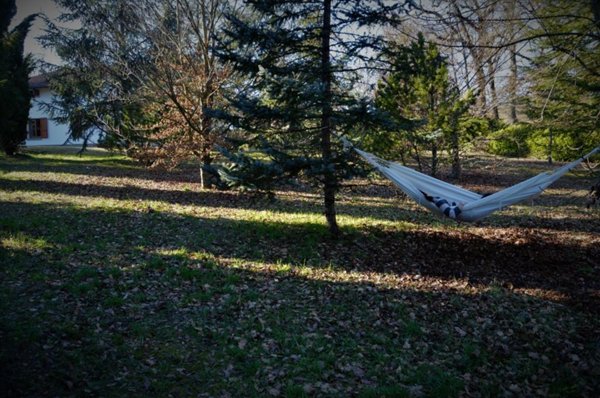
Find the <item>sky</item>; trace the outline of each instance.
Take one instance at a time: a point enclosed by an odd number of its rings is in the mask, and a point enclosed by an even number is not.
[[[29,15],[35,13],[42,13],[52,20],[56,20],[61,13],[60,8],[51,0],[16,0],[17,9],[17,13],[12,22],[12,26],[16,25]],[[58,56],[51,51],[43,48],[37,41],[36,37],[42,35],[45,27],[43,19],[37,18],[34,23],[25,41],[25,53],[31,53],[37,58],[55,64],[59,62]]]

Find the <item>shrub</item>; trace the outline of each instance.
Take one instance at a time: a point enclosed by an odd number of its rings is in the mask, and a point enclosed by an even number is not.
[[[537,127],[530,124],[520,123],[511,125],[496,132],[490,135],[490,142],[488,146],[488,152],[501,156],[516,157],[520,157],[531,156],[539,158],[547,158],[549,149],[550,139],[550,129]],[[552,159],[559,161],[569,161],[574,159],[591,150],[600,143],[600,131],[595,131],[582,133],[570,131],[553,131],[552,138]]]
[[[574,159],[591,150],[600,143],[600,131],[595,131],[585,134],[575,134],[571,132],[563,132],[553,132],[552,155],[553,159],[559,161],[569,161]],[[530,154],[535,157],[546,158],[548,154],[550,139],[550,131],[547,129],[534,131],[527,139],[527,144],[530,149]]]
[[[491,134],[488,149],[490,153],[502,156],[515,157],[521,157],[528,156],[531,151],[528,140],[535,130],[535,129],[531,124],[518,123],[506,127]]]

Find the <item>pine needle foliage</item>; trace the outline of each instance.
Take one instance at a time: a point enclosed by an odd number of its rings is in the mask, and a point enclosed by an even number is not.
[[[540,8],[539,23],[531,33],[542,36],[535,43],[531,64],[527,69],[527,76],[530,83],[525,101],[529,118],[542,133],[530,139],[535,146],[544,147],[548,159],[569,160],[597,146],[600,140],[600,121],[598,111],[600,107],[600,24],[598,16],[594,16],[593,2],[573,2],[560,0],[549,3],[544,7]]]
[[[393,66],[392,71],[384,75],[378,82],[376,101],[378,107],[389,114],[397,127],[382,141],[387,143],[387,148],[381,148],[390,156],[395,157],[399,151],[402,158],[410,154],[414,157],[418,164],[419,168],[423,168],[425,162],[420,153],[427,149],[431,154],[428,169],[433,176],[438,171],[439,151],[449,149],[452,155],[453,173],[457,178],[460,173],[460,163],[459,152],[461,144],[461,128],[459,124],[461,117],[467,113],[475,98],[470,91],[461,96],[456,83],[452,81],[449,75],[447,62],[434,43],[426,43],[423,35],[419,34],[418,39],[408,45],[394,45],[390,47],[388,55]]]
[[[402,10],[403,4],[380,1],[289,1],[256,0],[244,2],[244,13],[229,13],[219,52],[221,59],[231,64],[249,82],[246,87],[237,90],[229,97],[233,110],[221,116],[235,126],[248,132],[248,140],[253,149],[263,150],[275,172],[256,173],[249,167],[234,167],[223,171],[236,181],[252,181],[258,174],[274,183],[291,175],[304,175],[323,187],[325,213],[331,232],[337,233],[335,209],[335,194],[341,180],[348,174],[346,157],[333,136],[361,128],[373,116],[374,106],[356,88],[362,73],[368,68],[377,68],[379,54],[385,46],[383,27],[398,21],[397,14]],[[255,165],[264,168],[265,164],[246,160],[245,165]],[[243,154],[236,154],[237,163]],[[296,163],[292,158],[303,159]],[[261,148],[260,143],[269,144]]]
[[[29,89],[28,80],[29,75],[33,69],[33,60],[30,55],[24,55],[24,42],[28,32],[37,14],[31,14],[15,27],[9,30],[10,24],[17,11],[15,0],[0,0],[0,148],[8,155],[15,155],[21,144],[27,138],[27,125],[31,99],[31,94]]]

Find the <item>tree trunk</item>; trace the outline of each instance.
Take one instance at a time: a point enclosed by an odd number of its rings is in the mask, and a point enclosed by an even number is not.
[[[594,18],[595,23],[598,28],[600,28],[600,0],[591,0],[591,7],[593,12]]]
[[[512,45],[510,50],[511,70],[511,74],[509,86],[510,104],[510,117],[511,123],[518,123],[517,108],[517,91],[518,73],[517,60],[516,45]]]
[[[499,114],[498,101],[495,80],[495,67],[494,62],[490,60],[488,64],[488,72],[490,84],[490,91],[492,99],[492,118],[496,120],[500,118]]]
[[[462,49],[463,60],[465,72],[466,88],[471,91],[471,86],[470,82],[469,71],[468,54],[466,48]]]
[[[460,178],[462,170],[460,158],[460,154],[458,146],[453,143],[452,154],[452,164],[451,177],[455,179]],[[453,135],[452,140],[458,142],[458,132],[454,132]]]
[[[204,174],[203,165],[201,165],[199,170],[200,178],[200,187],[201,189],[205,189],[205,178]]]
[[[205,166],[209,166],[212,162],[212,157],[210,153],[210,148],[205,144],[202,149],[200,159],[201,163],[200,170],[200,180],[201,188],[204,189],[208,186],[212,185],[212,183],[207,183],[207,179],[205,175],[206,174],[204,168]]]
[[[479,91],[476,103],[479,116],[484,116],[486,112],[487,105],[485,89],[486,87],[486,78],[484,69],[482,64],[476,61],[476,76],[477,86]]]
[[[433,143],[431,149],[432,158],[431,161],[431,176],[435,177],[437,173],[438,159],[438,147],[436,143]]]
[[[415,144],[414,140],[415,139],[411,140],[410,144],[414,152],[414,157],[417,162],[417,167],[420,172],[423,172],[423,166],[421,158],[419,152],[419,147]]]
[[[210,63],[208,58],[208,54],[204,53],[204,72],[205,76],[209,76],[205,84],[204,90],[201,101],[202,108],[201,133],[201,155],[200,160],[202,164],[200,171],[201,183],[201,187],[202,189],[206,188],[206,180],[204,170],[204,166],[210,166],[212,160],[211,152],[213,143],[212,134],[213,121],[212,118],[207,116],[207,110],[213,107],[212,94],[214,91],[214,85],[212,77],[210,77],[215,65]]]
[[[321,123],[321,144],[322,158],[324,170],[324,197],[325,215],[331,234],[336,237],[339,233],[339,229],[336,218],[335,199],[335,195],[337,188],[337,184],[331,162],[332,158],[331,143],[331,110],[332,94],[331,87],[332,81],[330,59],[331,14],[331,0],[324,0],[321,57],[321,81],[323,88],[323,97]]]
[[[451,115],[452,118],[451,123],[451,146],[452,164],[451,177],[456,179],[460,178],[461,173],[460,150],[460,143],[458,125],[455,115]]]
[[[553,130],[551,129],[549,129],[549,137],[548,156],[548,163],[551,164],[553,163],[552,153],[553,151]]]

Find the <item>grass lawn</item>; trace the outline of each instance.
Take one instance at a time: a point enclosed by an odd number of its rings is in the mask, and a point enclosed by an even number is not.
[[[340,192],[338,207],[342,238],[330,240],[324,221],[319,193],[306,187],[283,189],[272,199],[230,192],[199,189],[197,176],[191,171],[162,172],[145,170],[125,158],[98,151],[79,157],[67,151],[49,152],[39,150],[19,159],[0,158],[0,394],[14,396],[287,396],[433,397],[470,396],[600,396],[600,210],[585,208],[585,196],[592,179],[581,171],[569,174],[534,201],[518,205],[475,224],[459,224],[437,218],[416,206],[384,181],[357,181]],[[550,167],[543,162],[508,160],[498,164],[491,160],[469,160],[461,185],[481,191],[495,191]]]

